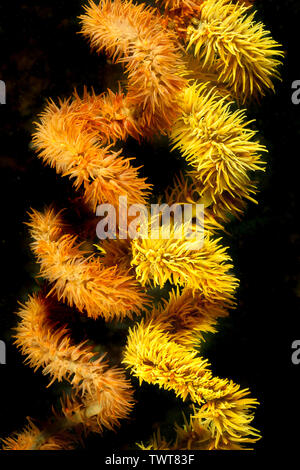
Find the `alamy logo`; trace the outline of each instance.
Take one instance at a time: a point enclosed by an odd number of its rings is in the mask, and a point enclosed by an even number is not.
[[[296,350],[292,353],[291,359],[293,364],[296,365],[300,364],[300,340],[294,340],[292,344],[292,349]]]
[[[4,341],[0,340],[0,365],[2,364],[6,364],[6,345]]]
[[[203,243],[204,221],[204,204],[183,204],[175,203],[170,206],[167,204],[151,204],[149,207],[142,204],[137,204],[127,205],[127,196],[120,196],[118,207],[108,204],[102,204],[97,206],[96,215],[103,218],[98,222],[96,229],[97,236],[100,240],[109,239],[134,239],[138,238],[147,239],[185,239],[191,241],[190,250],[200,249]]]
[[[6,104],[6,86],[4,81],[0,80],[0,104]]]
[[[300,80],[294,80],[292,84],[292,89],[297,90],[293,92],[292,95],[291,100],[292,98],[292,103],[296,105],[300,104]]]

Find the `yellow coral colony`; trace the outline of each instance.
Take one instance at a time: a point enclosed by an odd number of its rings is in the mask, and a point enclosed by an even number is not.
[[[24,430],[4,439],[3,449],[72,449],[80,443],[83,433],[116,428],[129,414],[134,404],[132,387],[121,366],[111,368],[109,361],[95,355],[93,347],[85,342],[75,345],[67,326],[57,326],[56,317],[67,305],[93,320],[102,317],[105,321],[142,318],[130,328],[121,363],[139,380],[164,388],[191,405],[191,415],[180,425],[174,424],[174,440],[166,441],[159,430],[148,443],[138,443],[140,449],[188,449],[201,450],[250,448],[261,436],[251,424],[258,401],[230,379],[213,376],[207,359],[199,356],[198,348],[208,332],[216,332],[219,318],[226,316],[236,303],[235,293],[238,283],[230,256],[215,232],[223,229],[230,216],[240,216],[257,191],[253,175],[258,170],[266,170],[261,154],[267,150],[259,141],[253,122],[247,120],[245,109],[236,109],[240,102],[245,107],[250,99],[260,99],[268,90],[274,90],[273,78],[279,78],[278,65],[283,54],[280,47],[261,23],[257,22],[248,2],[224,0],[159,0],[155,8],[125,0],[100,0],[99,4],[89,1],[80,20],[82,33],[97,53],[104,52],[112,61],[123,65],[127,84],[115,94],[110,90],[100,95],[85,90],[81,98],[76,91],[71,99],[49,102],[36,125],[32,140],[38,157],[55,169],[58,174],[70,177],[82,203],[93,213],[100,203],[111,203],[116,209],[120,196],[126,196],[129,204],[147,204],[152,187],[131,163],[132,158],[114,145],[130,136],[139,141],[158,133],[169,135],[171,149],[179,149],[187,169],[175,178],[174,183],[159,199],[171,204],[200,203],[204,205],[203,243],[195,248],[193,239],[175,236],[176,226],[172,226],[168,237],[106,240],[99,244],[99,252],[87,250],[85,243],[52,207],[41,211],[31,210],[29,223],[33,251],[40,266],[40,276],[46,281],[40,292],[30,296],[18,310],[19,322],[15,330],[15,342],[28,365],[50,377],[50,383],[63,380],[69,383],[73,393],[61,398],[61,410],[53,412],[48,422],[38,426],[30,419]],[[169,300],[161,299],[152,310],[148,289],[169,288]],[[158,231],[161,235],[168,228],[162,224]]]

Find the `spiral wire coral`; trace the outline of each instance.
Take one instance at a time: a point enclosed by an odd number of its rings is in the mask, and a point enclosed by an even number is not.
[[[93,320],[113,321],[134,320],[143,313],[143,317],[129,329],[126,345],[122,352],[122,363],[141,384],[145,381],[171,392],[191,406],[190,416],[174,426],[175,440],[169,441],[158,431],[148,444],[138,444],[141,449],[187,449],[202,450],[247,448],[260,438],[260,433],[251,425],[258,401],[233,381],[214,376],[207,359],[200,356],[197,349],[208,333],[216,333],[219,319],[226,316],[236,304],[235,295],[238,283],[231,258],[216,232],[223,230],[230,216],[240,216],[258,189],[251,174],[266,167],[260,155],[267,150],[259,141],[244,110],[236,109],[237,104],[264,95],[267,89],[274,90],[273,79],[279,77],[278,67],[283,54],[279,45],[249,10],[248,4],[226,0],[163,0],[155,2],[157,8],[122,0],[100,0],[99,5],[90,0],[80,17],[81,33],[97,53],[105,53],[113,63],[122,63],[126,77],[124,89],[97,94],[84,90],[82,98],[77,91],[67,100],[49,100],[36,125],[32,140],[37,156],[63,176],[69,176],[80,195],[78,199],[90,213],[103,203],[109,203],[117,210],[120,196],[126,196],[128,204],[144,204],[147,209],[149,226],[161,218],[150,215],[149,200],[152,187],[120,149],[120,144],[130,137],[139,141],[152,138],[157,133],[167,135],[173,150],[179,150],[187,167],[159,199],[171,204],[202,204],[204,208],[204,227],[196,226],[193,211],[188,224],[189,231],[180,234],[176,223],[159,223],[153,237],[104,240],[91,250],[94,241],[81,239],[63,219],[61,212],[48,208],[43,211],[31,210],[28,224],[32,240],[31,247],[40,267],[40,275],[46,282],[40,293],[30,295],[18,310],[19,321],[15,331],[15,343],[28,365],[48,376],[50,383],[66,381],[71,389],[70,394],[61,398],[60,410],[53,410],[47,422],[37,423],[30,418],[24,429],[3,440],[3,450],[41,450],[72,449],[82,442],[82,434],[116,428],[130,413],[134,403],[132,386],[121,366],[111,366],[105,355],[98,357],[89,341],[74,342],[69,327],[56,323],[54,314],[60,309],[72,308]],[[148,288],[170,289],[168,301],[162,298],[152,309]]]

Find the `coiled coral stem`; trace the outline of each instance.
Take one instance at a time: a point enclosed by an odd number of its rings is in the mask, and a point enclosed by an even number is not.
[[[74,304],[80,312],[85,311],[89,317],[96,318],[101,316],[108,320],[116,318],[132,317],[133,312],[137,314],[147,305],[147,297],[138,289],[138,283],[128,271],[123,270],[117,266],[105,267],[97,257],[91,255],[86,259],[75,236],[63,233],[63,226],[59,215],[55,213],[51,208],[42,213],[32,210],[31,219],[28,224],[31,228],[31,235],[33,239],[32,248],[41,266],[41,275],[50,281],[53,286],[51,292],[55,293],[59,300],[66,301],[71,308]]]
[[[109,0],[101,0],[98,6],[92,0],[86,8],[86,13],[81,16],[82,26],[82,32],[91,42],[92,47],[98,52],[104,51],[113,61],[124,63],[128,78],[127,104],[134,109],[133,113],[136,119],[137,127],[144,130],[144,134],[157,130],[161,132],[170,127],[179,110],[176,97],[185,84],[183,77],[184,67],[173,35],[164,28],[162,18],[158,15],[156,10],[144,5],[135,5],[130,1],[117,0],[113,2]]]
[[[143,286],[147,285],[151,285],[163,287],[169,281],[175,285],[189,288],[195,291],[201,292],[206,299],[223,301],[229,305],[233,303],[234,292],[238,284],[237,279],[229,271],[233,266],[225,248],[218,244],[219,240],[213,239],[207,232],[203,237],[203,244],[197,249],[191,249],[192,245],[191,239],[175,236],[172,232],[170,238],[164,237],[157,238],[134,239],[132,242],[132,259],[131,264],[135,269],[137,278]],[[162,236],[166,228],[162,225]]]
[[[61,400],[61,410],[59,413],[53,410],[53,415],[47,422],[37,425],[28,417],[28,425],[20,432],[16,432],[5,439],[1,439],[3,443],[3,450],[71,450],[77,447],[78,443],[82,443],[82,434],[86,434],[92,432],[102,433],[105,427],[111,430],[120,425],[119,420],[127,417],[129,411],[132,405],[129,405],[127,410],[118,415],[118,411],[113,406],[109,409],[105,409],[106,403],[100,400],[87,396],[79,399],[73,395]],[[128,399],[132,398],[128,389]],[[118,405],[117,400],[113,405]]]
[[[188,398],[194,403],[201,406],[197,416],[202,419],[209,418],[211,421],[212,431],[214,438],[214,448],[218,448],[223,436],[237,442],[247,442],[250,436],[258,437],[258,432],[250,426],[253,416],[250,410],[258,404],[257,400],[248,397],[249,389],[240,390],[240,386],[227,379],[221,379],[212,375],[207,360],[197,356],[197,351],[191,351],[173,341],[168,333],[162,329],[162,325],[150,322],[145,325],[143,321],[130,331],[127,346],[125,350],[123,362],[140,381],[158,385],[167,390],[173,390],[177,396],[184,400]]]
[[[51,380],[50,385],[56,380],[60,381],[64,379],[69,381],[76,393],[85,396],[89,395],[107,402],[107,409],[111,395],[115,395],[116,401],[115,407],[121,412],[122,407],[127,408],[127,391],[128,385],[121,370],[114,368],[109,368],[107,362],[101,357],[96,359],[92,347],[82,343],[76,346],[72,344],[69,331],[64,327],[57,328],[51,318],[56,307],[54,302],[40,294],[31,296],[23,306],[19,309],[18,314],[20,321],[16,328],[15,343],[26,357],[26,362],[36,370],[42,367],[44,376],[50,374]]]
[[[147,323],[151,321],[167,333],[172,341],[192,350],[200,341],[204,340],[203,333],[209,332],[213,333],[216,332],[216,327],[217,319],[228,315],[228,306],[225,301],[221,302],[215,302],[206,298],[198,292],[194,293],[191,289],[183,289],[182,293],[178,288],[170,292],[168,301],[163,300],[161,304],[150,312],[147,317]]]
[[[100,103],[86,97],[81,102],[78,98],[71,103],[70,100],[60,101],[59,106],[50,101],[45,111],[41,114],[40,121],[36,126],[36,130],[33,136],[33,143],[38,155],[46,163],[56,168],[57,173],[71,177],[76,190],[83,186],[85,202],[89,204],[94,212],[98,204],[106,202],[117,206],[119,195],[127,196],[129,204],[144,203],[150,187],[143,178],[138,178],[138,169],[133,167],[130,162],[131,158],[125,158],[120,155],[120,151],[116,152],[112,150],[111,145],[106,143],[108,130],[104,117],[98,120],[96,110]],[[101,139],[101,129],[103,129],[103,135]],[[122,128],[118,131],[122,134]]]
[[[174,124],[170,135],[173,149],[179,148],[183,157],[193,166],[193,171],[189,173],[199,182],[198,187],[201,195],[212,201],[217,214],[229,212],[238,213],[243,199],[254,201],[253,196],[256,189],[255,185],[251,179],[251,174],[257,170],[264,170],[264,163],[261,159],[261,153],[266,152],[266,148],[255,138],[256,131],[252,130],[250,125],[253,121],[246,121],[244,110],[231,111],[232,102],[227,102],[226,97],[220,96],[216,88],[209,89],[206,84],[199,84],[195,82],[187,87],[181,97],[182,114],[177,119]]]

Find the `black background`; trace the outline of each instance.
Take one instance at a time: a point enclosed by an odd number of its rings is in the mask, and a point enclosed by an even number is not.
[[[291,343],[300,337],[300,323],[299,232],[298,228],[300,107],[292,104],[292,81],[300,79],[299,52],[300,3],[296,0],[275,1],[255,1],[258,16],[271,31],[274,38],[282,44],[286,55],[282,69],[282,82],[276,82],[276,94],[267,95],[259,105],[252,104],[248,109],[248,118],[255,118],[261,140],[269,148],[266,173],[259,176],[260,182],[259,205],[250,205],[241,221],[230,222],[224,241],[229,247],[241,285],[237,293],[238,308],[222,321],[216,335],[209,334],[202,353],[210,360],[214,374],[230,378],[251,390],[261,403],[257,410],[254,425],[261,430],[263,438],[255,447],[259,453],[284,451],[288,457],[297,449],[300,420],[299,399],[299,381],[300,367],[291,363]],[[25,366],[21,355],[12,344],[12,329],[16,324],[17,301],[23,301],[42,281],[34,281],[38,269],[29,248],[29,239],[25,223],[30,207],[40,209],[54,201],[60,208],[68,206],[75,195],[69,180],[56,176],[55,171],[42,165],[30,147],[33,124],[48,98],[68,97],[76,86],[80,93],[85,85],[99,93],[110,87],[116,88],[120,67],[110,65],[105,58],[90,52],[89,45],[79,34],[78,16],[83,13],[82,0],[0,2],[0,78],[7,83],[7,104],[0,107],[1,131],[1,284],[0,338],[7,343],[7,364],[0,367],[0,437],[5,437],[13,431],[24,427],[27,415],[41,420],[49,416],[52,404],[57,405],[63,385],[59,384],[47,389],[48,379]],[[140,389],[134,379],[138,402],[129,422],[124,423],[116,434],[105,432],[103,437],[92,435],[86,441],[86,449],[107,451],[111,449],[134,448],[134,442],[147,441],[159,423],[166,434],[171,433],[172,422],[181,420],[181,411],[188,408],[170,394],[147,384]],[[140,146],[130,139],[124,146],[124,154],[137,157],[137,165],[144,164],[142,174],[148,176],[157,193],[169,184],[181,164],[179,154],[170,153],[167,140],[162,138]],[[111,332],[101,321],[96,323],[80,319],[74,334],[77,339],[86,334],[98,343],[107,343],[114,357],[113,345],[123,345],[127,330],[115,326]]]

